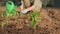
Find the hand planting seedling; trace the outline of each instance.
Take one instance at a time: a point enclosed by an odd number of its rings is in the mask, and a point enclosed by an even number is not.
[[[42,2],[39,0],[35,0],[33,5],[30,7],[22,11],[21,12],[21,13],[26,14],[27,12],[33,10],[31,11],[35,11],[30,13],[30,17],[32,20],[32,25],[34,25],[34,27],[37,23],[37,18],[40,14],[40,10],[42,7]],[[27,4],[26,3],[26,5],[27,5]]]

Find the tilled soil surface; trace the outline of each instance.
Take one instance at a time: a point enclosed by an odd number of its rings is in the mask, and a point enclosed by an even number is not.
[[[41,16],[42,20],[37,19],[39,20],[38,21],[35,29],[32,25],[32,27],[30,27],[31,23],[31,19],[28,18],[29,14],[21,15],[20,14],[17,18],[13,17],[15,18],[10,17],[12,18],[2,17],[0,16],[0,24],[1,24],[1,23],[7,23],[9,25],[4,25],[3,29],[1,26],[1,25],[0,26],[0,34],[60,34],[60,8],[43,8],[41,11],[41,13],[39,17],[40,18]]]

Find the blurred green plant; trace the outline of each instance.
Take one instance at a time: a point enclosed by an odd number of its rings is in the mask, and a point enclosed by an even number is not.
[[[2,32],[4,32],[4,27],[6,24],[7,23],[1,22],[0,25],[2,28]]]
[[[3,32],[4,32],[4,27],[9,25],[12,24],[7,22],[9,21],[5,22],[3,20],[0,24],[1,27]]]
[[[1,26],[3,29],[6,23],[2,22],[1,25]]]
[[[40,15],[40,12],[36,11],[34,12],[30,12],[30,19],[32,19],[32,25],[36,25],[38,16]]]

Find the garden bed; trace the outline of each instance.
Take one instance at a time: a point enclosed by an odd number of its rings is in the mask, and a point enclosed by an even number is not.
[[[1,14],[6,10],[4,9],[1,10],[0,8],[0,34],[60,34],[60,8],[42,8],[41,12],[40,13],[39,19],[36,21],[38,21],[35,29],[32,25],[31,27],[31,19],[29,19],[29,13],[24,15],[20,15],[7,18],[6,16],[4,17],[1,16]],[[4,26],[3,28],[3,24],[5,24]],[[18,10],[20,10],[19,8]],[[41,19],[41,20],[40,21],[40,19]]]

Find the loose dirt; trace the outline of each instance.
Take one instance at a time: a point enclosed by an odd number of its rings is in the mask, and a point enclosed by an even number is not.
[[[0,34],[60,34],[60,8],[42,8],[41,13],[38,20],[36,27],[37,28],[33,28],[33,26],[31,27],[30,28],[31,24],[31,19],[28,18],[29,14],[21,15],[20,15],[16,17],[6,18],[8,17],[2,17],[0,16],[0,24],[1,24],[1,23],[7,23],[9,25],[4,25],[3,29],[1,26],[1,25],[0,26]],[[41,19],[43,20],[40,20]]]

